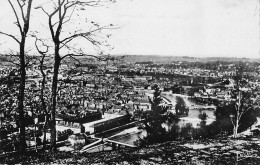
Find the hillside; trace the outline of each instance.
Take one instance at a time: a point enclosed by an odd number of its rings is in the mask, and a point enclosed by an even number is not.
[[[168,142],[161,144],[157,144],[137,149],[123,149],[115,151],[108,151],[96,153],[84,153],[84,154],[65,152],[30,153],[25,155],[15,155],[3,158],[0,159],[0,163],[14,164],[18,163],[29,164],[93,164],[99,165],[112,164],[124,165],[145,164],[181,164],[179,163],[188,164],[234,164],[237,159],[239,164],[260,164],[260,147],[258,141],[252,141],[252,139],[246,139],[235,140],[225,138],[227,139],[212,140],[194,140],[178,142]]]

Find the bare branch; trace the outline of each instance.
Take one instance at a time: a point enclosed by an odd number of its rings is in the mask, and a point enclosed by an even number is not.
[[[101,59],[99,56],[87,54],[75,54],[71,53],[66,55],[62,57],[61,56],[61,60],[63,60],[68,57],[84,57],[82,56],[87,57],[92,57],[97,59]]]
[[[23,8],[25,6],[25,2],[24,0],[21,5],[21,2],[18,0],[17,1],[17,2],[20,8],[22,16],[23,21],[25,22],[25,17],[24,13]]]
[[[109,27],[111,26],[102,26],[104,27],[100,27],[96,29],[86,32],[82,33],[77,33],[65,38],[59,42],[61,43],[66,42],[68,39],[70,41],[74,39],[75,38],[80,37],[84,37],[85,38],[91,34],[91,33],[102,30],[107,29],[111,29]]]
[[[32,0],[29,0],[28,2],[27,11],[24,24],[24,32],[23,30],[24,34],[25,35],[26,35],[29,29],[30,19],[31,13],[30,15],[31,12]]]
[[[32,37],[35,37],[36,41],[35,39],[35,46],[37,50],[40,54],[45,56],[49,49],[49,46],[44,43],[41,39],[39,39],[35,36]],[[40,50],[40,49],[37,43],[39,40],[42,44],[46,49],[45,51]]]
[[[65,21],[64,24],[69,21],[70,21],[73,14],[75,10],[76,6],[74,6],[74,7],[68,19],[68,20]]]
[[[23,33],[22,28],[20,23],[19,18],[17,14],[17,12],[14,7],[11,1],[9,0],[8,1],[11,6],[16,18],[17,24],[17,25],[19,28],[21,35]]]
[[[55,14],[59,11],[60,11],[63,4],[64,4],[65,0],[63,0],[61,4],[60,2],[60,6],[59,6],[50,14],[47,13],[43,8],[44,7],[38,7],[40,8],[48,15],[49,19],[48,18],[49,29],[50,29],[53,41],[55,41],[55,39],[54,28],[53,30],[54,26],[52,23],[52,19]]]
[[[13,39],[19,44],[20,44],[20,41],[13,35],[6,33],[0,31],[0,34],[2,34],[12,38]]]
[[[49,18],[50,14],[41,6],[38,6],[34,8],[37,9],[41,9]]]
[[[77,1],[71,1],[75,4],[76,4],[84,6],[98,7],[101,6],[100,2],[102,1],[100,0],[94,0],[86,2],[84,2],[76,0]]]
[[[65,23],[63,22],[65,17],[67,13],[67,10],[72,7],[74,6],[73,12],[75,8],[75,4],[73,3],[69,4],[71,3],[67,0],[67,3],[65,3],[65,0],[63,0],[61,3],[60,0],[59,1],[59,22],[56,32],[55,36],[59,36],[62,28],[62,25]],[[62,14],[62,10],[61,8],[63,5],[63,12]],[[66,21],[68,21],[71,19],[69,18],[70,19]]]
[[[78,64],[83,64],[79,61],[80,60],[74,57],[75,56],[71,56],[69,57],[78,62]]]

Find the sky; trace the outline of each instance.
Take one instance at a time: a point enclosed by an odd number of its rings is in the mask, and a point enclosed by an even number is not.
[[[109,40],[110,44],[115,48],[107,53],[114,55],[157,55],[174,56],[217,57],[243,57],[260,58],[260,37],[259,0],[119,0],[116,3],[96,8],[91,8],[87,10],[87,18],[105,24],[113,24],[120,28],[109,31],[112,35]],[[14,19],[13,14],[10,9],[6,0],[1,2],[0,11],[0,30],[15,33],[16,27],[12,24]],[[33,21],[32,26],[37,24],[37,30],[45,29],[41,27],[45,19],[38,11],[33,13]],[[5,38],[0,41],[0,51],[8,51],[9,48],[15,49],[15,45]],[[38,22],[42,22],[41,26]]]

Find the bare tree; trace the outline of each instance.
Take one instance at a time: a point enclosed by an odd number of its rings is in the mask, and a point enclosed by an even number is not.
[[[19,29],[20,35],[20,37],[4,32],[0,31],[0,34],[7,36],[13,39],[13,40],[19,44],[19,54],[17,54],[19,59],[20,80],[18,103],[19,119],[20,133],[21,149],[25,151],[26,144],[25,133],[24,112],[24,92],[25,88],[26,68],[26,62],[25,55],[26,57],[25,49],[27,34],[29,30],[30,19],[31,13],[32,4],[33,0],[18,0],[14,1],[8,0],[16,19],[15,23]]]
[[[81,28],[83,27],[77,29],[75,26],[71,29],[64,30],[68,23],[76,23],[75,21],[81,18],[77,17],[78,13],[86,10],[86,7],[96,7],[101,5],[101,0],[90,0],[86,1],[80,0],[59,0],[55,1],[50,1],[52,7],[43,5],[38,6],[37,9],[41,9],[45,13],[48,18],[48,26],[51,36],[51,40],[54,46],[54,71],[52,81],[51,111],[50,128],[51,126],[51,144],[54,151],[56,148],[56,126],[55,119],[56,101],[58,80],[59,68],[63,59],[67,58],[71,58],[77,60],[77,57],[86,56],[92,57],[100,59],[103,53],[100,48],[100,46],[110,46],[106,41],[109,35],[105,36],[101,36],[102,30],[109,29],[113,26],[111,24],[107,26],[102,26],[92,21],[87,20],[87,19],[79,21],[84,22],[90,22],[91,26],[88,30]],[[98,56],[90,54],[86,54],[82,48],[77,47],[78,43],[75,45],[75,41],[81,39],[85,40],[91,43],[98,52]],[[61,53],[65,51],[67,53]]]
[[[41,104],[41,109],[43,110],[45,117],[44,125],[43,129],[44,133],[43,144],[43,150],[45,150],[46,146],[46,129],[48,118],[50,112],[47,109],[47,107],[46,102],[49,100],[45,99],[45,89],[46,79],[46,75],[43,68],[44,68],[44,62],[48,61],[47,59],[46,61],[48,50],[49,52],[49,46],[45,44],[42,40],[37,38],[37,36],[32,36],[36,38],[35,42],[35,46],[38,52],[41,56],[39,60],[40,64],[40,71],[42,76],[41,85],[41,92],[40,96]],[[45,50],[41,50],[39,47],[38,42],[41,42],[42,48],[43,46]]]
[[[245,113],[246,113],[255,106],[254,100],[252,97],[252,92],[253,92],[249,85],[248,80],[245,79],[243,73],[245,69],[245,66],[241,63],[239,63],[239,65],[236,69],[236,74],[234,78],[235,82],[235,86],[233,90],[232,91],[232,98],[233,98],[230,103],[234,108],[233,107],[234,111],[230,110],[230,116],[231,122],[233,126],[233,137],[236,138],[238,134],[238,130],[239,126],[241,123],[241,119]]]

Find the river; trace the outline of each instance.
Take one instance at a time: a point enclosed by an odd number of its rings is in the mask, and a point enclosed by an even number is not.
[[[161,96],[168,99],[165,99],[166,102],[173,105],[171,106],[174,107],[170,110],[172,113],[176,113],[175,112],[174,108],[176,104],[176,97],[182,97],[186,105],[189,109],[189,113],[187,117],[184,117],[180,118],[180,120],[179,124],[181,127],[187,124],[187,123],[191,123],[193,127],[197,127],[201,120],[199,118],[199,114],[202,113],[206,113],[207,117],[206,124],[210,124],[211,123],[215,120],[215,116],[214,114],[215,110],[215,106],[209,106],[198,103],[192,100],[185,96],[175,94],[163,93],[162,92]],[[123,131],[115,135],[110,137],[109,139],[112,139],[116,141],[129,144],[134,145],[134,143],[137,139],[146,135],[147,134],[143,131],[137,129],[139,128],[135,127],[134,128],[130,128]],[[112,148],[107,146],[103,147],[103,146],[90,151],[91,152],[97,152],[102,150],[102,149],[106,150],[110,150]]]
[[[181,120],[180,124],[183,125],[187,124],[185,123],[190,123],[194,126],[192,127],[197,127],[201,120],[199,119],[199,115],[202,113],[206,113],[207,115],[206,124],[209,124],[215,121],[215,111],[216,107],[214,105],[210,105],[210,106],[199,103],[185,96],[176,94],[170,94],[162,93],[162,96],[168,99],[172,105],[173,109],[169,111],[173,111],[171,112],[175,113],[175,108],[174,108],[176,104],[176,97],[182,97],[186,105],[189,109],[189,112],[187,117],[184,117],[180,118]]]

